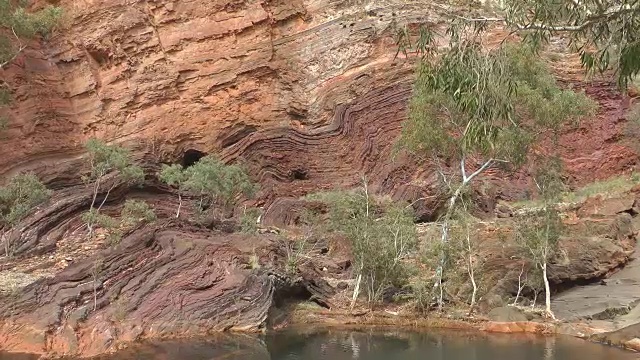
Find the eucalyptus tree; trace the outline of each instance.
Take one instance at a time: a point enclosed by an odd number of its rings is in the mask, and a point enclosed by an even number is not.
[[[184,190],[185,183],[187,179],[187,175],[184,171],[184,168],[179,164],[173,164],[171,165],[163,164],[161,170],[158,174],[159,179],[166,184],[177,188],[178,198],[179,201],[175,217],[179,218],[181,210],[182,204],[182,194]]]
[[[486,50],[482,44],[484,24],[463,21],[454,23],[448,30],[449,46],[441,51],[435,45],[435,36],[427,30],[422,32],[422,55],[411,101],[408,120],[404,123],[400,145],[419,156],[436,164],[438,168],[458,168],[459,175],[449,177],[442,171],[438,171],[451,192],[439,222],[442,228],[440,239],[443,248],[435,276],[434,289],[439,289],[438,306],[443,307],[443,273],[446,256],[444,249],[449,241],[449,229],[460,200],[471,183],[489,169],[498,165],[503,169],[516,169],[525,162],[530,145],[545,130],[559,128],[563,122],[589,114],[594,108],[593,103],[583,94],[559,88],[549,70],[534,54],[532,47],[509,44]]]
[[[4,29],[0,33],[0,69],[12,63],[27,47],[26,42],[23,42],[22,38],[33,38],[39,35],[43,37],[48,36],[60,21],[63,12],[61,7],[53,6],[50,5],[38,11],[32,12],[25,11],[24,1],[0,0],[0,28]],[[0,108],[9,105],[12,100],[11,88],[8,83],[4,82],[0,85]],[[0,117],[0,131],[7,128],[9,124],[8,118],[4,116]]]
[[[640,2],[633,0],[506,0],[504,4],[504,21],[508,26],[524,35],[525,39],[536,45],[548,43],[553,36],[561,36],[569,40],[570,47],[580,54],[582,65],[588,70],[603,73],[608,70],[613,70],[619,85],[625,89],[631,80],[640,72]]]
[[[517,220],[516,239],[524,251],[526,256],[540,269],[545,291],[545,312],[548,317],[555,318],[551,309],[551,291],[548,276],[548,262],[557,250],[559,240],[563,230],[563,224],[557,206],[564,187],[561,179],[562,173],[562,164],[557,155],[545,158],[538,158],[534,179],[537,186],[542,205],[533,213]]]
[[[129,150],[118,145],[110,145],[98,139],[93,138],[88,140],[85,147],[89,154],[88,159],[90,167],[90,173],[82,177],[84,183],[92,186],[92,200],[90,206],[89,212],[82,216],[89,230],[89,234],[93,235],[93,226],[98,220],[100,211],[106,202],[112,190],[118,185],[118,181],[113,179],[99,205],[97,203],[97,199],[103,185],[108,174],[114,174],[127,183],[132,184],[141,183],[144,179],[144,172],[142,168],[132,162]]]
[[[319,193],[307,195],[307,199],[321,201],[329,205],[329,230],[344,235],[350,243],[354,259],[354,273],[356,280],[351,304],[353,308],[363,285],[370,304],[380,301],[384,290],[391,286],[401,287],[405,285],[411,271],[411,267],[407,260],[417,247],[417,233],[414,223],[415,215],[405,207],[383,201],[371,194],[365,181],[363,187],[350,191],[343,191]]]
[[[468,11],[464,14],[456,8],[435,4],[431,4],[439,8],[442,15],[452,22],[459,22],[473,25],[483,29],[479,32],[485,32],[489,26],[496,25],[503,26],[513,34],[517,34],[535,49],[540,49],[554,38],[566,39],[570,50],[580,55],[581,65],[591,73],[605,73],[611,70],[621,89],[625,90],[629,84],[640,72],[640,2],[636,0],[504,0],[494,1],[488,0],[486,4],[494,8],[490,11],[484,10]],[[400,29],[397,36],[398,52],[406,53],[413,47],[407,29]],[[418,40],[414,44],[419,53],[423,51],[433,35],[422,26]]]
[[[230,212],[235,200],[241,195],[252,196],[256,190],[256,186],[251,180],[244,168],[238,165],[227,165],[214,155],[207,155],[191,166],[184,168],[179,165],[164,165],[158,175],[161,181],[178,188],[178,194],[179,202],[176,217],[179,216],[182,203],[182,193],[187,192],[197,197],[197,211],[201,214],[212,205],[219,205],[226,213]]]
[[[10,257],[13,252],[11,241],[13,232],[20,221],[30,214],[33,209],[48,199],[51,193],[39,179],[36,175],[28,173],[29,174],[19,174],[10,179],[7,185],[0,187],[0,222],[1,236],[4,247],[5,256]]]
[[[32,12],[27,12],[22,1],[0,0],[0,26],[6,30],[0,37],[0,68],[4,67],[16,58],[27,46],[21,41],[20,37],[25,37],[29,38],[39,35],[44,37],[49,35],[53,29],[59,22],[63,13],[62,8],[50,5],[38,11]]]

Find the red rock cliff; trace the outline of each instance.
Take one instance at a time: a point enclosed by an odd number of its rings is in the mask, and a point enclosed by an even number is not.
[[[19,171],[34,170],[56,190],[51,205],[25,221],[19,243],[19,253],[36,256],[69,246],[69,239],[78,238],[79,214],[88,207],[89,193],[80,183],[84,141],[93,136],[127,144],[150,173],[162,162],[178,160],[187,149],[220,154],[227,161],[242,159],[261,186],[257,205],[272,205],[278,222],[289,216],[294,197],[322,189],[355,186],[366,174],[375,190],[410,201],[432,193],[433,174],[402,157],[391,158],[391,149],[405,115],[414,71],[411,60],[395,59],[394,26],[438,20],[437,9],[426,2],[329,0],[204,0],[194,1],[146,0],[60,0],[68,15],[64,28],[48,42],[36,42],[0,74],[14,90],[9,127],[0,141],[0,176],[4,179]],[[91,261],[69,267],[54,278],[35,283],[20,294],[16,303],[0,307],[6,320],[0,330],[0,339],[10,349],[92,355],[115,347],[117,342],[176,333],[202,333],[210,330],[258,328],[263,323],[275,289],[273,274],[256,274],[246,267],[251,247],[240,239],[206,235],[200,230],[165,221],[149,229],[143,229],[124,240],[121,247],[104,254],[104,282],[100,283],[97,306],[91,287]],[[626,171],[637,163],[637,155],[626,146],[624,104],[613,83],[605,81],[585,83],[572,70],[576,65],[567,58],[557,67],[564,81],[583,88],[601,104],[598,115],[563,134],[563,153],[573,180],[582,183]],[[130,194],[150,199],[161,214],[169,214],[176,200],[151,179],[146,188]],[[518,197],[527,178],[524,170],[510,187],[501,187],[495,196]],[[107,306],[115,298],[130,299],[120,323],[117,306]],[[427,220],[439,201],[417,204]],[[125,196],[126,188],[113,193],[114,206]],[[211,312],[206,308],[229,308],[228,312]],[[262,256],[270,256],[269,243],[265,243]],[[323,286],[306,282],[312,292]]]

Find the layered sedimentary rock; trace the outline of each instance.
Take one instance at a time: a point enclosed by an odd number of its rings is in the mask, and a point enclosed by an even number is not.
[[[11,303],[2,305],[3,318],[7,319],[3,327],[2,345],[6,349],[30,350],[36,352],[47,351],[61,353],[82,353],[86,355],[104,352],[121,341],[157,336],[201,334],[217,330],[243,330],[258,329],[265,320],[273,298],[274,280],[266,274],[254,273],[246,266],[248,249],[242,247],[247,239],[213,235],[208,231],[185,228],[178,224],[164,223],[137,232],[128,237],[116,248],[93,259],[68,268],[51,280],[38,282],[26,288],[20,297]],[[19,316],[19,321],[11,321],[13,316]]]
[[[118,186],[111,195],[105,211],[114,213],[125,198],[141,198],[152,204],[162,220],[171,216],[178,198],[153,177],[161,162],[179,161],[188,149],[220,155],[227,162],[244,162],[261,188],[253,205],[265,207],[264,224],[280,226],[294,224],[303,207],[311,206],[298,198],[314,191],[359,186],[365,176],[373,191],[413,203],[421,220],[433,220],[444,198],[432,168],[403,153],[393,157],[392,148],[404,121],[410,96],[414,60],[395,57],[394,32],[403,25],[439,21],[438,8],[426,1],[278,0],[209,0],[205,1],[135,0],[60,0],[68,15],[61,30],[49,41],[33,41],[28,49],[0,74],[13,90],[14,100],[9,111],[9,126],[0,140],[0,176],[3,180],[20,171],[35,171],[55,192],[51,200],[22,223],[14,241],[20,257],[43,256],[71,248],[62,272],[32,284],[4,305],[0,342],[15,350],[91,354],[114,348],[121,341],[183,333],[201,333],[213,330],[259,328],[278,288],[270,274],[246,268],[252,252],[274,253],[268,240],[210,232],[166,220],[128,235],[118,247],[97,252],[106,245],[101,243],[85,251],[85,233],[79,217],[89,204],[91,191],[81,184],[85,140],[94,136],[129,146],[149,176],[141,190]],[[624,172],[636,165],[638,157],[627,145],[625,112],[627,105],[611,81],[583,82],[574,59],[567,56],[557,68],[564,85],[582,88],[601,105],[597,116],[565,129],[560,146],[571,180],[577,185]],[[584,262],[584,268],[558,265],[556,283],[601,276],[627,260],[628,243],[616,238]],[[525,197],[529,175],[526,169],[508,178],[494,169],[486,175],[494,187],[480,194],[486,213],[492,213],[495,200]],[[300,273],[302,287],[322,302],[327,290],[314,266]],[[507,281],[510,287],[519,265],[509,262]],[[568,241],[573,255],[580,257],[580,241]]]

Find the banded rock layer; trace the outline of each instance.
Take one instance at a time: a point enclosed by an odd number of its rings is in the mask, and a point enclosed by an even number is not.
[[[244,161],[261,188],[254,205],[266,207],[265,222],[276,226],[295,222],[295,213],[303,206],[297,198],[312,191],[358,186],[366,175],[372,190],[414,204],[422,220],[432,220],[442,202],[433,169],[404,154],[392,157],[392,149],[406,115],[413,70],[412,59],[394,59],[394,26],[439,21],[437,8],[428,2],[329,0],[205,0],[201,1],[141,0],[60,0],[69,15],[64,29],[48,42],[35,42],[0,74],[14,90],[9,127],[0,140],[0,175],[3,180],[20,171],[35,170],[55,192],[51,201],[23,223],[16,242],[21,257],[44,256],[70,246],[74,252],[83,247],[80,215],[88,206],[89,190],[80,184],[84,141],[93,136],[128,145],[149,175],[143,189],[116,188],[106,211],[115,211],[126,197],[142,198],[153,204],[161,218],[169,218],[178,200],[152,176],[161,162],[178,161],[188,149],[219,154],[225,161]],[[224,329],[258,328],[262,325],[278,288],[270,275],[246,269],[252,251],[272,252],[268,240],[211,233],[166,220],[128,235],[120,246],[102,253],[100,284],[93,299],[95,257],[73,262],[64,271],[30,285],[2,307],[4,324],[0,329],[0,339],[9,349],[91,355],[116,347],[118,341]],[[558,72],[565,84],[584,88],[601,106],[597,116],[565,131],[560,142],[572,181],[580,184],[626,171],[637,163],[638,155],[627,146],[625,106],[613,83],[602,81],[585,83],[571,71],[576,64],[565,58]],[[527,189],[527,169],[504,181],[504,175],[492,170],[488,175],[496,190],[480,194],[490,214],[495,200],[521,198]],[[628,254],[617,250],[616,261],[601,260],[607,269],[588,269],[591,277],[619,266]],[[307,292],[322,294],[317,274],[303,280]],[[120,311],[116,305],[120,296],[132,300]],[[575,275],[569,270],[563,280]]]

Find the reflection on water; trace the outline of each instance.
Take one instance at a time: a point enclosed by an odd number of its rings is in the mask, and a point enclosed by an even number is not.
[[[637,355],[618,349],[599,345],[568,337],[540,337],[536,336],[451,332],[412,333],[382,332],[363,333],[359,332],[327,332],[304,336],[290,332],[274,335],[266,341],[272,360],[350,360],[354,359],[371,360],[497,360],[505,359],[514,360],[621,360],[638,359]]]
[[[543,337],[523,335],[502,335],[478,333],[448,332],[410,333],[387,331],[358,332],[354,331],[304,331],[289,330],[260,337],[233,335],[223,335],[204,341],[176,341],[142,345],[131,348],[114,355],[97,357],[101,360],[284,360],[492,360],[624,360],[639,359],[636,354],[567,337]],[[31,360],[39,357],[26,357],[0,354],[0,360]]]

